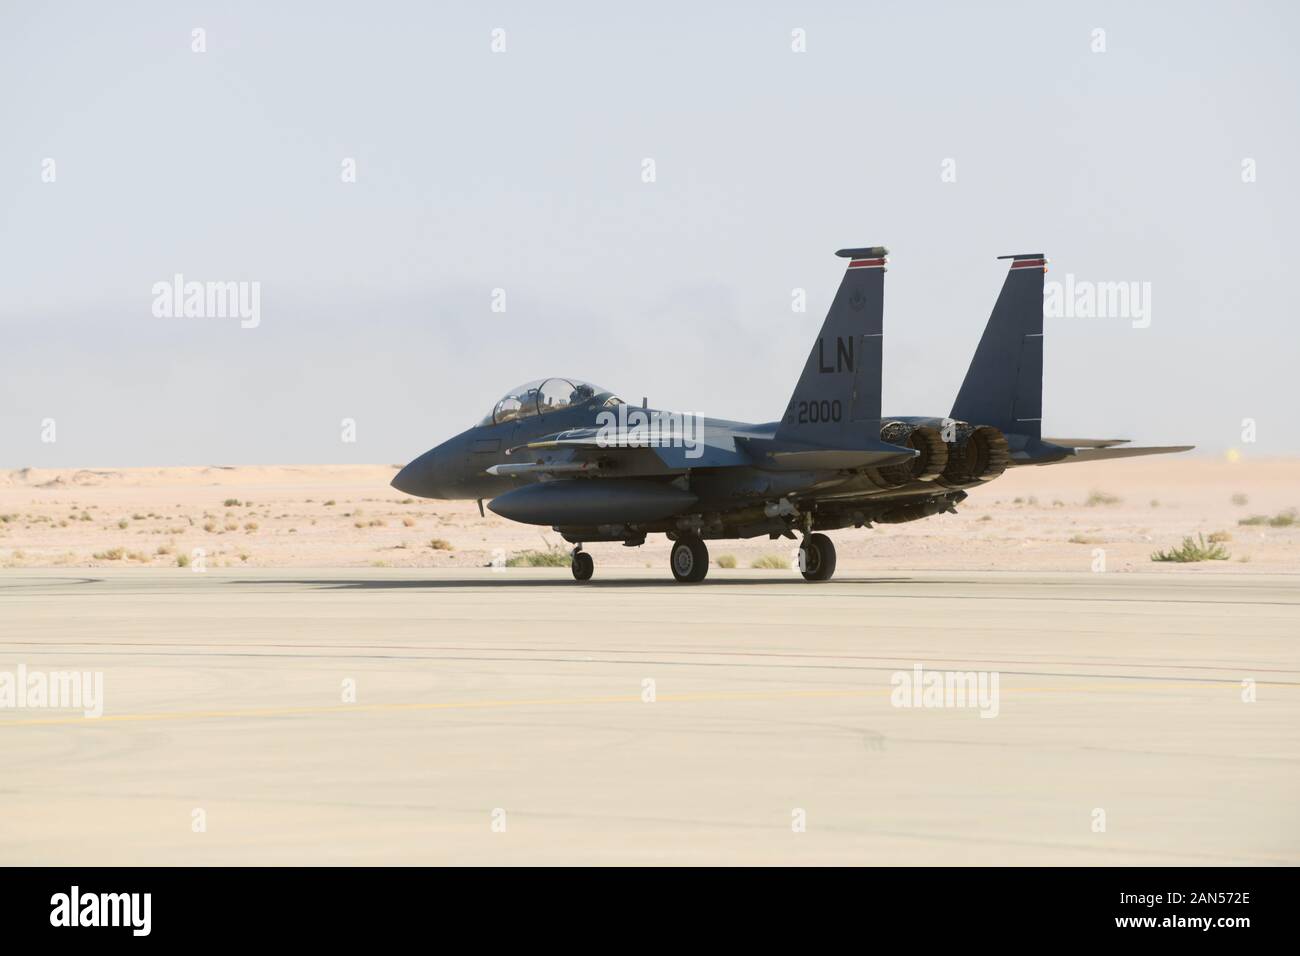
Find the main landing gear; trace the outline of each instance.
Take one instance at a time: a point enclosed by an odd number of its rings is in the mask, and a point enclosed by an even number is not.
[[[803,577],[809,581],[826,581],[832,577],[836,566],[836,552],[832,541],[825,534],[815,533],[805,536],[799,550],[799,566]]]
[[[673,543],[670,555],[670,568],[676,581],[684,583],[697,583],[703,581],[708,572],[709,556],[705,543],[698,535],[682,532]],[[799,569],[804,579],[810,581],[827,581],[833,576],[836,566],[836,551],[830,537],[820,533],[805,534],[798,553]],[[594,560],[578,543],[571,552],[571,571],[576,581],[583,582],[590,580],[594,572]]]
[[[675,579],[679,582],[688,583],[697,583],[703,580],[707,574],[709,557],[706,545],[699,537],[693,534],[681,534],[674,543],[670,555],[670,566]]]
[[[571,554],[571,571],[576,580],[582,582],[590,580],[594,572],[594,562],[592,556],[582,550],[582,544],[577,544]]]

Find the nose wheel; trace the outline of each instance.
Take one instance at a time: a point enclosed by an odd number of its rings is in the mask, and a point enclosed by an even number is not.
[[[834,573],[836,565],[836,552],[832,541],[824,534],[816,533],[808,535],[804,538],[799,550],[799,564],[802,575],[807,581],[828,581]]]
[[[587,581],[592,578],[594,571],[594,561],[590,554],[583,551],[580,543],[574,548],[571,558],[571,571],[576,581]]]
[[[670,566],[675,579],[683,583],[697,583],[703,580],[708,570],[708,553],[706,545],[698,536],[691,534],[683,534],[674,542],[670,556]]]

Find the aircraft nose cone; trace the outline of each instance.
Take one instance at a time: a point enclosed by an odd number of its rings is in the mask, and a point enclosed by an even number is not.
[[[420,497],[437,497],[437,474],[435,450],[430,450],[417,458],[400,470],[391,483],[394,488],[409,495]]]

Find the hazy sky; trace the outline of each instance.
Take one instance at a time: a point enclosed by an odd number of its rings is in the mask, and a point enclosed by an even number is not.
[[[1048,318],[1043,433],[1243,449],[1248,455],[1300,454],[1296,408],[1300,326],[1293,273],[1300,258],[1300,5],[1293,3],[553,3],[4,3],[0,16],[0,467],[403,461],[480,418],[510,385],[551,374],[584,378],[658,406],[759,422],[780,417],[842,272],[838,247],[885,243],[892,251],[886,287],[884,411],[894,414],[946,414],[1006,272],[998,254],[1045,251],[1052,281],[1150,283],[1149,325],[1133,317]],[[154,284],[185,280],[260,283],[259,325],[243,329],[238,318],[156,317]],[[791,310],[793,289],[807,289],[807,313]],[[1257,442],[1242,444],[1245,418],[1256,420]],[[356,420],[356,442],[342,441],[342,419]],[[493,289],[505,289],[505,313],[493,311]]]

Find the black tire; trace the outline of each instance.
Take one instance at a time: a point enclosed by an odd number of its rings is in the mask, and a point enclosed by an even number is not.
[[[586,581],[592,578],[594,571],[594,561],[590,554],[583,552],[578,552],[572,556],[571,566],[571,570],[574,577],[577,581]]]
[[[684,583],[697,583],[703,580],[707,574],[709,557],[706,545],[700,538],[694,535],[683,535],[674,542],[670,557],[670,567],[676,581]]]
[[[832,577],[836,567],[836,553],[833,542],[825,534],[817,533],[806,536],[800,548],[800,567],[802,575],[807,581],[826,581]]]

